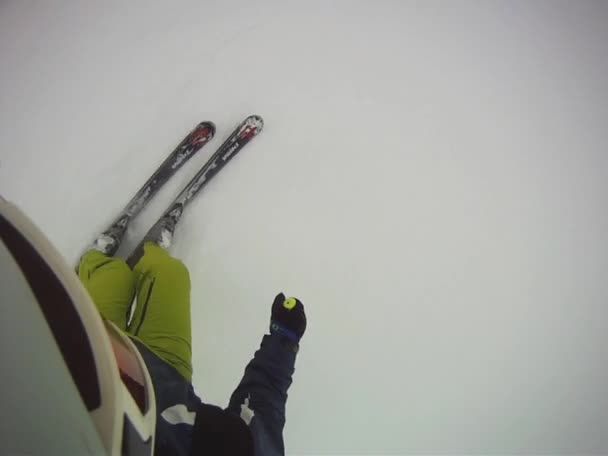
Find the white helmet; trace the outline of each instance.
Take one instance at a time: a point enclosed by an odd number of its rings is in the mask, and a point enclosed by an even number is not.
[[[46,238],[20,210],[0,197],[0,304],[2,311],[0,332],[2,356],[2,394],[0,423],[0,454],[66,454],[152,455],[154,451],[154,436],[156,420],[156,403],[151,379],[143,360],[132,341],[113,324],[102,319],[88,294],[71,268]]]

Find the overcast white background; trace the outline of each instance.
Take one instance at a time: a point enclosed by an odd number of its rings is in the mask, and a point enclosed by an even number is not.
[[[213,120],[218,126],[217,137],[170,182],[133,226],[122,254],[132,246],[242,117],[254,113],[264,116],[266,128],[208,187],[190,207],[177,231],[173,251],[191,270],[195,388],[205,401],[225,405],[268,324],[270,304],[279,290],[303,299],[309,321],[288,403],[285,436],[288,454],[527,453],[608,453],[608,139],[608,3],[579,1],[429,2],[369,1],[273,1],[107,2],[23,0],[0,3],[0,192],[30,215],[70,262],[75,262],[85,245],[112,219],[165,156],[198,121]]]

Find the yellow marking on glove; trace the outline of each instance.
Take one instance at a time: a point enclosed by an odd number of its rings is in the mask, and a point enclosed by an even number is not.
[[[283,305],[286,309],[291,310],[296,307],[297,301],[295,298],[288,298],[284,301]]]

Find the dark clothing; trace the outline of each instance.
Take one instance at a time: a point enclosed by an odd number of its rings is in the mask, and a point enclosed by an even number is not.
[[[273,334],[264,336],[260,347],[246,368],[244,376],[239,385],[232,395],[227,410],[233,413],[242,415],[243,404],[247,402],[255,415],[249,425],[253,435],[256,455],[261,456],[284,455],[283,429],[285,424],[287,392],[292,382],[292,377],[295,370],[296,349],[279,335]]]
[[[272,456],[284,454],[283,432],[285,421],[285,408],[288,387],[291,385],[297,351],[280,337],[279,335],[265,335],[260,347],[246,368],[244,376],[231,398],[226,412],[241,417],[251,430],[256,456]],[[191,454],[192,436],[197,414],[206,412],[202,402],[195,393],[191,384],[172,367],[153,353],[141,342],[134,340],[148,368],[155,389],[157,413],[155,455],[169,455],[186,456]]]

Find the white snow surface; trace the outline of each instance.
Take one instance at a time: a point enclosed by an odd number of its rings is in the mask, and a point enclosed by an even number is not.
[[[122,254],[133,248],[171,200],[237,123],[250,114],[261,114],[266,128],[208,186],[186,212],[176,231],[173,253],[188,265],[192,280],[194,386],[205,401],[224,406],[268,325],[270,304],[279,290],[304,300],[309,320],[288,402],[285,435],[288,454],[527,453],[608,453],[608,139],[608,3],[588,1],[457,1],[453,2],[343,1],[166,1],[42,2],[12,0],[0,3],[0,193],[23,208],[71,263],[118,212],[183,136],[202,119],[217,123],[217,136],[165,187],[131,227]]]

